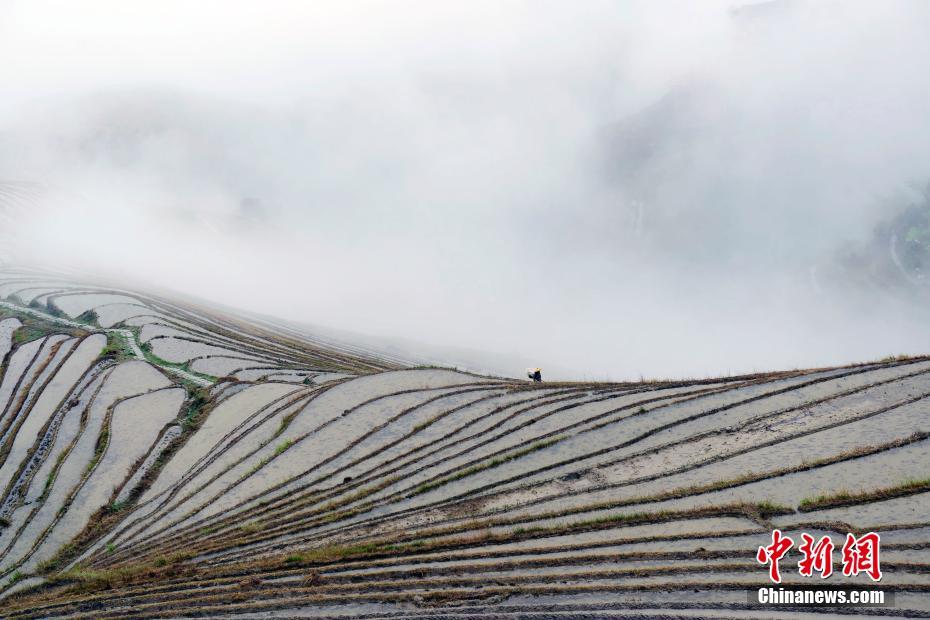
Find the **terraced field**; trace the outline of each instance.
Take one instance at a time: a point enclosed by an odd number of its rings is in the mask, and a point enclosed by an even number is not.
[[[412,364],[374,351],[323,341],[285,323],[249,321],[208,308],[26,270],[0,272],[0,569],[4,618],[360,617],[734,617],[761,613],[746,593],[768,583],[767,571],[754,560],[776,526],[799,542],[801,532],[831,537],[839,550],[848,532],[876,531],[882,535],[882,589],[895,595],[895,608],[860,609],[856,612],[930,617],[930,358],[893,359],[853,366],[705,380],[620,383],[533,383]],[[784,609],[785,618],[843,611],[829,608]],[[871,586],[869,577],[834,577],[836,587]],[[786,584],[810,584],[793,569],[787,559],[782,564]]]

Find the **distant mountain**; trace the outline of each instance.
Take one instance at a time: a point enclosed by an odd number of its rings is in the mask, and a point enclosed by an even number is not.
[[[837,286],[854,289],[861,292],[880,291],[923,299],[930,293],[930,184],[921,191],[914,192],[909,198],[895,198],[886,202],[885,209],[890,215],[878,224],[863,241],[849,243],[837,250],[835,254],[821,269],[826,278]]]

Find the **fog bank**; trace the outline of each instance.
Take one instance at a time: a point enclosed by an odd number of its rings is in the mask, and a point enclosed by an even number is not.
[[[74,269],[142,287],[169,289],[251,311],[342,329],[500,353],[504,359],[534,360],[556,376],[605,379],[708,375],[833,364],[930,350],[925,281],[908,266],[862,279],[863,266],[896,259],[897,239],[872,243],[874,231],[920,197],[930,175],[930,4],[923,2],[637,2],[301,3],[273,2],[162,2],[150,7],[114,2],[0,2],[0,204],[4,260]],[[874,247],[856,263],[841,258],[853,248]]]

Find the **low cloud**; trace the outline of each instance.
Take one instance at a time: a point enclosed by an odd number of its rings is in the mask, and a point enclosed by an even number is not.
[[[799,0],[736,5],[730,2],[523,3],[423,3],[415,7],[380,2],[326,3],[165,2],[142,8],[119,3],[0,2],[0,75],[7,93],[0,105],[0,165],[4,253],[9,260],[67,267],[145,287],[166,288],[252,311],[355,331],[499,353],[499,372],[527,360],[554,370],[548,376],[626,379],[642,376],[701,376],[855,361],[930,349],[923,293],[863,287],[834,266],[842,248],[864,243],[930,176],[930,126],[925,93],[930,91],[930,5],[915,2],[806,2]]]

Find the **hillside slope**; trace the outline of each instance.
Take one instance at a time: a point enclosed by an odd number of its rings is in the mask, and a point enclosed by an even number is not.
[[[81,617],[94,618],[367,616],[371,617],[607,617],[634,613],[695,616],[739,615],[753,610],[745,591],[768,584],[767,571],[754,560],[776,526],[799,541],[801,531],[831,536],[839,549],[847,532],[878,531],[882,537],[883,590],[895,593],[895,613],[930,617],[930,493],[930,358],[893,359],[845,367],[677,382],[531,384],[439,368],[409,367],[404,361],[318,339],[283,325],[265,324],[129,291],[77,284],[37,272],[8,270],[0,274],[0,526],[0,573],[3,577],[2,616],[13,618]],[[869,577],[833,576],[837,586],[870,585]],[[784,565],[785,583],[811,583]]]

